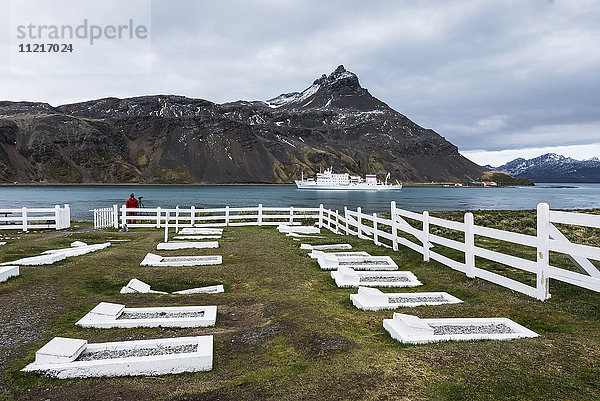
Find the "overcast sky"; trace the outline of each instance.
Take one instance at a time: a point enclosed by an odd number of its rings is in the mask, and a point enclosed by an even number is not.
[[[434,130],[458,146],[462,153],[478,163],[497,165],[521,156],[529,158],[552,151],[580,159],[600,155],[600,1],[546,0],[485,1],[475,0],[440,1],[386,0],[370,1],[250,0],[228,1],[156,0],[151,2],[151,68],[141,72],[131,71],[121,74],[58,74],[39,67],[23,75],[11,72],[8,55],[14,46],[9,43],[9,0],[0,0],[2,62],[0,66],[0,100],[44,101],[54,105],[110,96],[125,97],[147,94],[177,94],[220,102],[271,98],[281,93],[302,90],[323,73],[331,73],[339,63],[357,74],[363,87],[420,125]],[[119,6],[119,2],[47,0],[45,6],[66,10],[73,7],[88,8],[91,20],[97,13],[98,4],[105,4],[106,12],[117,20],[132,12]],[[34,21],[49,10],[32,6],[24,12]],[[125,61],[126,55],[116,53],[111,62]],[[107,61],[107,56],[91,60],[95,66]],[[13,0],[20,6],[24,0]]]

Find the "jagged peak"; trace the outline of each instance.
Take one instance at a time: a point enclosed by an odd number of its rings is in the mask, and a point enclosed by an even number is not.
[[[301,92],[286,93],[270,99],[265,102],[270,108],[277,108],[288,105],[303,106],[311,103],[307,100],[312,96],[318,94],[332,98],[331,96],[356,94],[363,95],[368,94],[367,90],[361,87],[357,75],[345,69],[344,65],[339,65],[335,70],[328,75],[323,73],[321,77],[313,81],[312,85]]]
[[[333,72],[328,75],[324,74],[319,78],[313,82],[313,85],[319,85],[323,87],[327,87],[344,86],[350,88],[358,89],[362,89],[359,82],[358,77],[353,73],[345,69],[344,65],[339,65]]]

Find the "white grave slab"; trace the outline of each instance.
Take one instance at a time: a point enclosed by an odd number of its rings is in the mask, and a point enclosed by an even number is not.
[[[286,233],[309,234],[320,234],[320,230],[318,227],[310,226],[297,226],[287,225],[283,224],[278,226],[278,231],[282,233]]]
[[[538,334],[507,318],[451,318],[421,319],[415,316],[395,312],[392,319],[384,319],[383,325],[393,338],[401,342],[414,344],[455,340],[474,340],[487,339],[504,340],[529,337],[537,337]]]
[[[357,294],[351,294],[350,298],[354,306],[360,309],[367,310],[374,310],[395,309],[399,307],[412,307],[426,305],[438,305],[452,303],[461,303],[463,301],[445,292],[428,292],[406,293],[384,293],[379,290],[380,289],[360,286]]]
[[[137,293],[150,293],[165,294],[169,294],[166,292],[151,290],[151,286],[139,280],[134,278],[129,281],[129,283],[120,290],[120,294]]]
[[[352,249],[351,245],[346,243],[344,244],[334,244],[314,245],[302,243],[300,246],[301,249],[312,250],[317,250],[321,251],[326,250],[343,250]]]
[[[1,265],[15,264],[22,265],[42,265],[51,264],[69,257],[78,256],[106,248],[112,244],[109,242],[100,244],[90,245],[76,241],[71,244],[72,248],[66,248],[44,251],[41,255],[37,256],[24,258],[11,262],[2,263]]]
[[[302,238],[326,238],[325,236],[315,235],[299,234],[294,232],[290,232],[286,234],[286,236],[290,237],[294,237],[296,238],[292,238],[296,240]]]
[[[15,261],[2,263],[1,265],[14,265],[14,264],[31,266],[52,264],[58,261],[65,259],[67,256],[61,253],[56,254],[49,254],[23,258]]]
[[[156,307],[134,308],[128,308],[124,305],[111,303],[102,302],[94,308],[75,324],[83,327],[106,328],[161,327],[206,327],[215,325],[217,313],[217,306],[211,306]]]
[[[89,253],[109,247],[112,244],[109,242],[99,244],[89,245],[78,241],[71,243],[72,247],[70,248],[65,248],[52,250],[48,250],[41,253],[44,255],[55,254],[63,254],[67,257],[78,256]]]
[[[222,255],[206,256],[186,256],[164,257],[156,254],[148,253],[140,265],[143,266],[189,266],[212,265],[217,265],[222,264]]]
[[[0,282],[4,282],[8,280],[9,278],[18,276],[20,274],[19,270],[19,266],[4,266],[0,267]]]
[[[172,237],[175,240],[197,240],[216,239],[221,239],[223,235],[180,235]]]
[[[187,337],[88,344],[85,340],[62,338],[58,337],[52,340],[36,352],[36,360],[27,366],[21,371],[34,372],[61,379],[97,377],[132,376],[154,376],[187,372],[208,371],[212,369],[213,355],[213,336],[199,336],[195,337]]]
[[[223,229],[217,228],[207,228],[193,227],[189,227],[187,228],[183,228],[179,230],[178,234],[187,235],[222,235]]]
[[[218,241],[178,241],[174,242],[170,242],[162,243],[157,244],[157,250],[167,250],[188,249],[197,248],[195,249],[212,248],[218,248],[219,246]]]
[[[335,280],[337,287],[357,287],[361,286],[368,287],[411,287],[423,285],[412,272],[408,271],[356,271],[350,268],[341,267],[337,270],[331,272],[331,277]]]
[[[363,251],[349,252],[327,252],[316,250],[311,251],[307,255],[314,259],[315,259],[322,255],[330,256],[335,258],[360,257],[368,257],[372,256],[368,253]]]
[[[337,257],[333,254],[325,253],[317,256],[317,260],[321,269],[326,270],[334,270],[343,267],[348,267],[357,270],[396,270],[399,268],[390,256],[363,256],[341,257]]]
[[[0,241],[0,246],[5,245],[6,245],[7,242],[5,241]]]
[[[137,279],[132,279],[127,285],[122,288],[120,292],[121,294],[138,293],[147,293],[164,294],[168,294],[167,292],[151,290],[151,286]],[[224,292],[224,288],[222,284],[218,285],[215,285],[203,287],[199,287],[195,288],[177,291],[176,291],[171,294],[182,295],[204,293],[208,294],[219,293]]]
[[[194,288],[185,290],[177,291],[173,292],[172,294],[184,295],[191,294],[204,293],[211,294],[216,293],[220,293],[224,292],[224,288],[223,285],[213,285],[215,286],[210,286]]]

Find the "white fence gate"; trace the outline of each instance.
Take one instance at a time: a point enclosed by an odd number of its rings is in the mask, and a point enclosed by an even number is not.
[[[18,209],[0,209],[0,230],[21,230],[26,232],[32,229],[53,229],[60,230],[70,227],[70,206],[66,203],[63,207],[56,205],[52,208],[29,208],[25,207]]]
[[[93,209],[94,219],[94,228],[119,228],[119,221],[118,208],[117,204],[112,206],[114,207]]]

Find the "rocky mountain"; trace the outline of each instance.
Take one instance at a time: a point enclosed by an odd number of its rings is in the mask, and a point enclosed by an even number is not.
[[[522,158],[518,158],[499,167],[489,167],[491,168],[508,173],[518,178],[525,178],[530,179],[536,182],[570,182],[589,183],[600,182],[600,160],[596,157],[585,160],[578,160],[559,155],[553,153],[549,153],[532,159],[527,160]]]
[[[419,126],[362,88],[356,75],[339,66],[333,73],[321,77],[304,91],[283,94],[267,101],[241,101],[219,104],[205,100],[169,95],[147,96],[123,99],[107,98],[54,107],[44,103],[16,102],[0,102],[0,182],[116,183],[121,182],[232,183],[290,183],[302,174],[309,176],[331,165],[335,171],[357,174],[377,173],[383,178],[389,171],[398,181],[448,181],[478,179],[486,169],[459,155],[458,148],[433,131]]]

